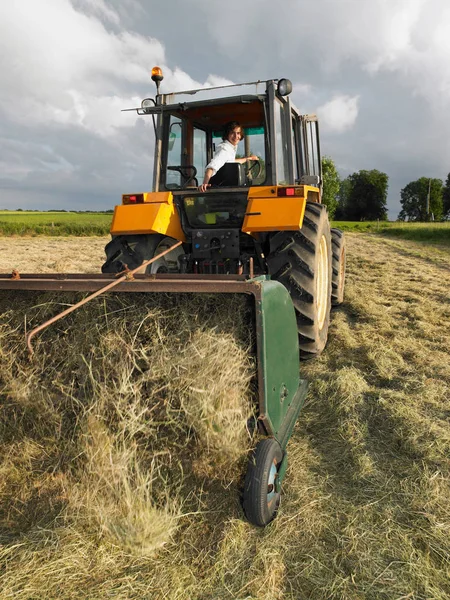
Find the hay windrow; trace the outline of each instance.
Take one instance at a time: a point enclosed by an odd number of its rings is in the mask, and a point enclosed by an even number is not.
[[[185,512],[202,511],[199,501],[203,476],[233,487],[240,478],[251,442],[246,424],[253,411],[252,313],[246,297],[229,298],[156,295],[110,296],[80,310],[38,339],[35,356],[30,363],[24,348],[23,314],[28,329],[76,301],[73,294],[52,295],[14,294],[14,309],[2,313],[1,336],[1,429],[4,452],[0,471],[4,476],[2,498],[5,509],[1,525],[4,532],[26,532],[53,523],[90,537],[124,555],[149,557],[172,541]],[[197,482],[200,491],[193,497],[185,489],[190,478]],[[32,510],[37,495],[48,499]],[[6,295],[2,308],[7,308],[13,296]]]
[[[2,294],[0,327],[0,597],[24,599],[47,598],[139,598],[179,600],[257,599],[363,600],[447,600],[450,596],[450,415],[448,405],[450,394],[450,257],[425,246],[362,235],[349,235],[346,303],[334,312],[327,351],[317,360],[301,365],[302,376],[311,381],[308,399],[288,447],[289,465],[278,519],[262,532],[244,522],[239,497],[248,440],[245,423],[254,395],[251,313],[243,298],[204,297],[194,305],[191,296],[147,298],[110,296],[62,321],[37,339],[35,362],[28,362],[22,332],[73,302],[73,295]]]

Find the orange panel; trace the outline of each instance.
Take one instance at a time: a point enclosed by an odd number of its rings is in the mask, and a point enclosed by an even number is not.
[[[293,231],[301,229],[303,221],[306,203],[305,197],[297,196],[277,197],[276,194],[277,187],[268,187],[265,195],[260,194],[260,190],[253,194],[251,189],[246,212],[250,213],[245,217],[242,229],[245,233],[288,230]],[[276,192],[268,197],[267,192],[271,193],[272,188]]]
[[[154,192],[144,193],[144,203],[166,203],[172,205],[173,203],[173,197],[172,192],[168,191],[166,192]]]
[[[181,241],[186,241],[186,240],[177,211],[173,203],[149,201],[141,204],[121,205],[115,207],[111,230],[111,235],[126,234],[137,234],[160,233]]]
[[[172,192],[169,191],[165,192],[142,192],[122,195],[122,204],[132,204],[129,200],[130,196],[134,196],[138,198],[138,203],[162,203],[173,204],[173,197]]]

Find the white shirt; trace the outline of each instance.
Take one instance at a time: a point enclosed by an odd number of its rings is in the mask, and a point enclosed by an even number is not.
[[[213,169],[213,175],[226,163],[235,162],[236,158],[237,147],[227,140],[224,140],[218,147],[211,161],[206,167],[206,169]]]

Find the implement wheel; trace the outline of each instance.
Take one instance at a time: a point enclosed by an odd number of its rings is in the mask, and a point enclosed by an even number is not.
[[[276,480],[278,476],[278,472],[283,456],[282,450],[278,442],[271,438],[267,438],[260,441],[257,445],[250,459],[245,481],[244,488],[243,508],[248,521],[254,525],[261,527],[265,526],[275,518],[280,502],[281,493],[276,491]]]
[[[141,265],[144,261],[152,258],[176,243],[178,241],[160,234],[145,234],[141,235],[120,235],[115,237],[106,245],[105,250],[107,259],[102,268],[102,273],[120,273],[125,269],[125,265],[131,270]],[[180,247],[171,253],[157,260],[146,268],[146,273],[171,272],[179,272],[178,268],[177,257],[184,252]]]
[[[327,340],[331,305],[332,261],[330,226],[325,206],[316,203],[308,202],[306,206],[302,229],[298,231],[288,231],[276,233],[270,240],[270,252],[267,258],[268,268],[272,278],[281,282],[288,290],[296,311],[301,359],[317,356],[324,349]]]
[[[331,229],[332,243],[332,293],[331,298],[333,307],[342,304],[344,297],[345,276],[346,268],[346,246],[344,233],[341,230],[333,228]]]

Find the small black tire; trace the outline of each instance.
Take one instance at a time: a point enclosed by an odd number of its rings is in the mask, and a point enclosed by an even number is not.
[[[258,443],[250,458],[244,484],[243,505],[245,516],[252,525],[263,527],[270,523],[276,516],[280,503],[281,493],[276,491],[275,484],[279,468],[283,458],[283,453],[280,445],[274,438],[265,438]]]
[[[345,278],[346,268],[346,240],[343,232],[339,229],[331,228],[332,246],[332,287],[331,298],[332,306],[338,306],[343,303],[344,299]]]
[[[268,269],[272,279],[277,280],[285,286],[291,297],[296,314],[299,337],[300,358],[305,359],[315,357],[323,351],[327,341],[331,307],[332,271],[331,233],[326,206],[307,201],[302,228],[298,231],[278,231],[270,240],[270,250],[267,260]]]

